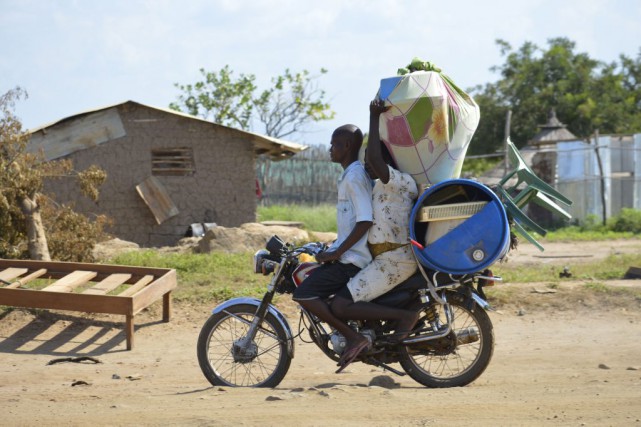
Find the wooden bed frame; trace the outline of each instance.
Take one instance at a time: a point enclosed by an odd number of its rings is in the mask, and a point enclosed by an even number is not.
[[[134,316],[142,310],[162,297],[163,301],[163,310],[162,321],[169,322],[171,314],[171,291],[177,287],[176,271],[171,269],[81,263],[8,260],[0,259],[0,305],[8,306],[124,315],[127,319],[125,327],[127,350],[133,349],[134,333]],[[37,279],[54,279],[41,290],[25,289],[26,284]],[[118,295],[108,294],[120,287]]]

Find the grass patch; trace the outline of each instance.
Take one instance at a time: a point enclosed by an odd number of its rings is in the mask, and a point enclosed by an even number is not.
[[[309,231],[328,232],[337,232],[336,217],[336,207],[332,204],[322,204],[317,206],[301,205],[282,205],[260,206],[257,209],[257,221],[294,221],[303,223],[305,229]]]
[[[549,231],[544,238],[537,238],[544,246],[546,242],[570,242],[593,241],[602,241],[624,239],[632,239],[640,237],[631,232],[621,232],[606,230],[599,231],[583,230],[581,228],[574,226],[570,226],[553,231]]]
[[[590,280],[594,281],[603,280],[621,279],[624,275],[631,265],[641,265],[641,254],[625,254],[621,255],[611,255],[602,260],[586,263],[573,263],[570,268],[572,275],[571,280]],[[492,271],[497,275],[502,276],[505,282],[516,282],[520,283],[541,282],[559,283],[566,279],[559,278],[559,273],[563,271],[563,266],[557,265],[552,266],[528,265],[517,265],[511,266],[509,262],[496,264],[492,267]]]
[[[110,260],[111,264],[166,268],[176,269],[178,276],[178,288],[173,294],[176,301],[197,302],[219,302],[234,297],[245,296],[262,298],[271,276],[264,276],[253,273],[252,266],[252,253],[235,254],[219,252],[207,254],[188,254],[164,253],[152,250],[126,252]],[[585,290],[594,293],[602,290],[597,283],[607,280],[622,278],[630,265],[641,265],[641,254],[627,254],[623,255],[612,255],[602,260],[588,263],[578,263],[571,266],[572,280],[585,280],[590,282]],[[558,278],[563,266],[517,265],[512,266],[509,262],[496,264],[491,268],[496,275],[501,275],[506,283],[546,283],[542,287],[557,289],[566,279]],[[517,297],[512,294],[499,296],[507,301]],[[504,289],[499,284],[493,289],[488,289],[488,293],[494,294],[495,290]],[[505,292],[516,292],[514,289]]]
[[[265,291],[270,278],[253,273],[252,266],[252,253],[246,253],[236,254],[217,252],[206,254],[191,254],[163,253],[152,250],[134,251],[121,254],[110,260],[109,264],[176,269],[178,279],[178,287],[172,294],[175,301],[203,302],[216,301],[222,301],[233,297],[246,296],[261,298]]]

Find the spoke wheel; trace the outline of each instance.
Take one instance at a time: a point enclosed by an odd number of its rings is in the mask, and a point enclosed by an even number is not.
[[[471,310],[466,307],[464,297],[459,294],[449,294],[448,299],[452,312],[453,320],[452,331],[448,336],[427,342],[404,346],[401,351],[401,365],[408,375],[418,382],[428,387],[438,388],[463,386],[469,384],[481,375],[489,364],[493,353],[494,343],[493,328],[489,317],[485,311],[476,305]],[[446,323],[446,316],[440,305],[437,311],[441,323]]]
[[[212,385],[255,387],[275,387],[281,382],[288,370],[291,363],[291,358],[287,350],[287,334],[279,322],[271,313],[267,313],[253,340],[248,339],[247,334],[256,310],[255,306],[246,303],[229,307],[226,311],[213,315],[207,320],[200,333],[197,346],[199,364],[205,376]]]

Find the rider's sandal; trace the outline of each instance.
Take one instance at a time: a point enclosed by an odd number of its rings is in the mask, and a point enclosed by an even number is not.
[[[340,373],[360,355],[364,351],[369,349],[370,345],[369,340],[366,340],[347,351],[342,359],[339,363],[339,369],[334,373]]]

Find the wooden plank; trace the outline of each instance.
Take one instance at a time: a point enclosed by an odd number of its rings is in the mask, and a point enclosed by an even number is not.
[[[52,309],[53,310],[66,310],[93,313],[99,313],[118,314],[122,315],[133,314],[132,299],[106,295],[87,295],[76,293],[46,292],[26,289],[0,289],[0,305],[18,307]]]
[[[172,315],[172,307],[171,292],[168,292],[163,295],[163,317],[162,319],[164,323],[169,322]]]
[[[22,275],[28,272],[28,269],[24,268],[21,268],[9,267],[0,272],[0,280],[7,282],[9,282]]]
[[[85,284],[95,277],[98,273],[91,271],[75,271],[60,279],[43,289],[41,291],[50,292],[71,292],[75,288],[81,285]]]
[[[145,203],[151,211],[158,224],[161,224],[168,219],[174,216],[178,215],[179,211],[163,185],[158,179],[152,176],[136,186],[136,190]]]
[[[121,274],[113,274],[102,280],[92,287],[84,291],[83,294],[101,295],[105,295],[109,292],[115,289],[119,286],[127,282],[132,276],[131,274]]]
[[[131,285],[128,289],[117,295],[121,297],[126,297],[131,296],[146,286],[154,280],[154,275],[147,275],[142,278],[136,283]]]
[[[126,338],[126,346],[127,350],[131,350],[133,349],[134,339],[134,316],[129,314],[127,315],[126,316],[125,330]]]
[[[187,155],[177,155],[173,156],[164,156],[161,158],[152,159],[152,164],[157,164],[174,163],[186,160],[191,160],[192,158],[191,156]]]
[[[20,279],[9,285],[5,288],[13,289],[17,288],[29,282],[42,276],[47,273],[47,269],[40,269],[24,277],[21,277]]]
[[[30,271],[34,271],[43,268],[48,270],[47,278],[61,278],[74,271],[78,270],[93,271],[98,273],[96,280],[102,280],[110,275],[118,273],[128,273],[134,275],[133,279],[130,279],[130,283],[135,283],[139,277],[150,274],[159,277],[172,270],[163,268],[123,266],[104,264],[78,263],[72,262],[60,262],[25,260],[12,260],[0,259],[0,270],[13,267],[22,268],[26,268]]]
[[[195,172],[195,169],[189,168],[169,168],[153,167],[152,170],[153,173],[157,173],[163,175],[182,175]]]
[[[153,283],[137,292],[133,297],[133,313],[135,314],[147,307],[170,291],[176,289],[177,285],[176,274],[175,270],[171,270],[161,277],[157,278]]]

